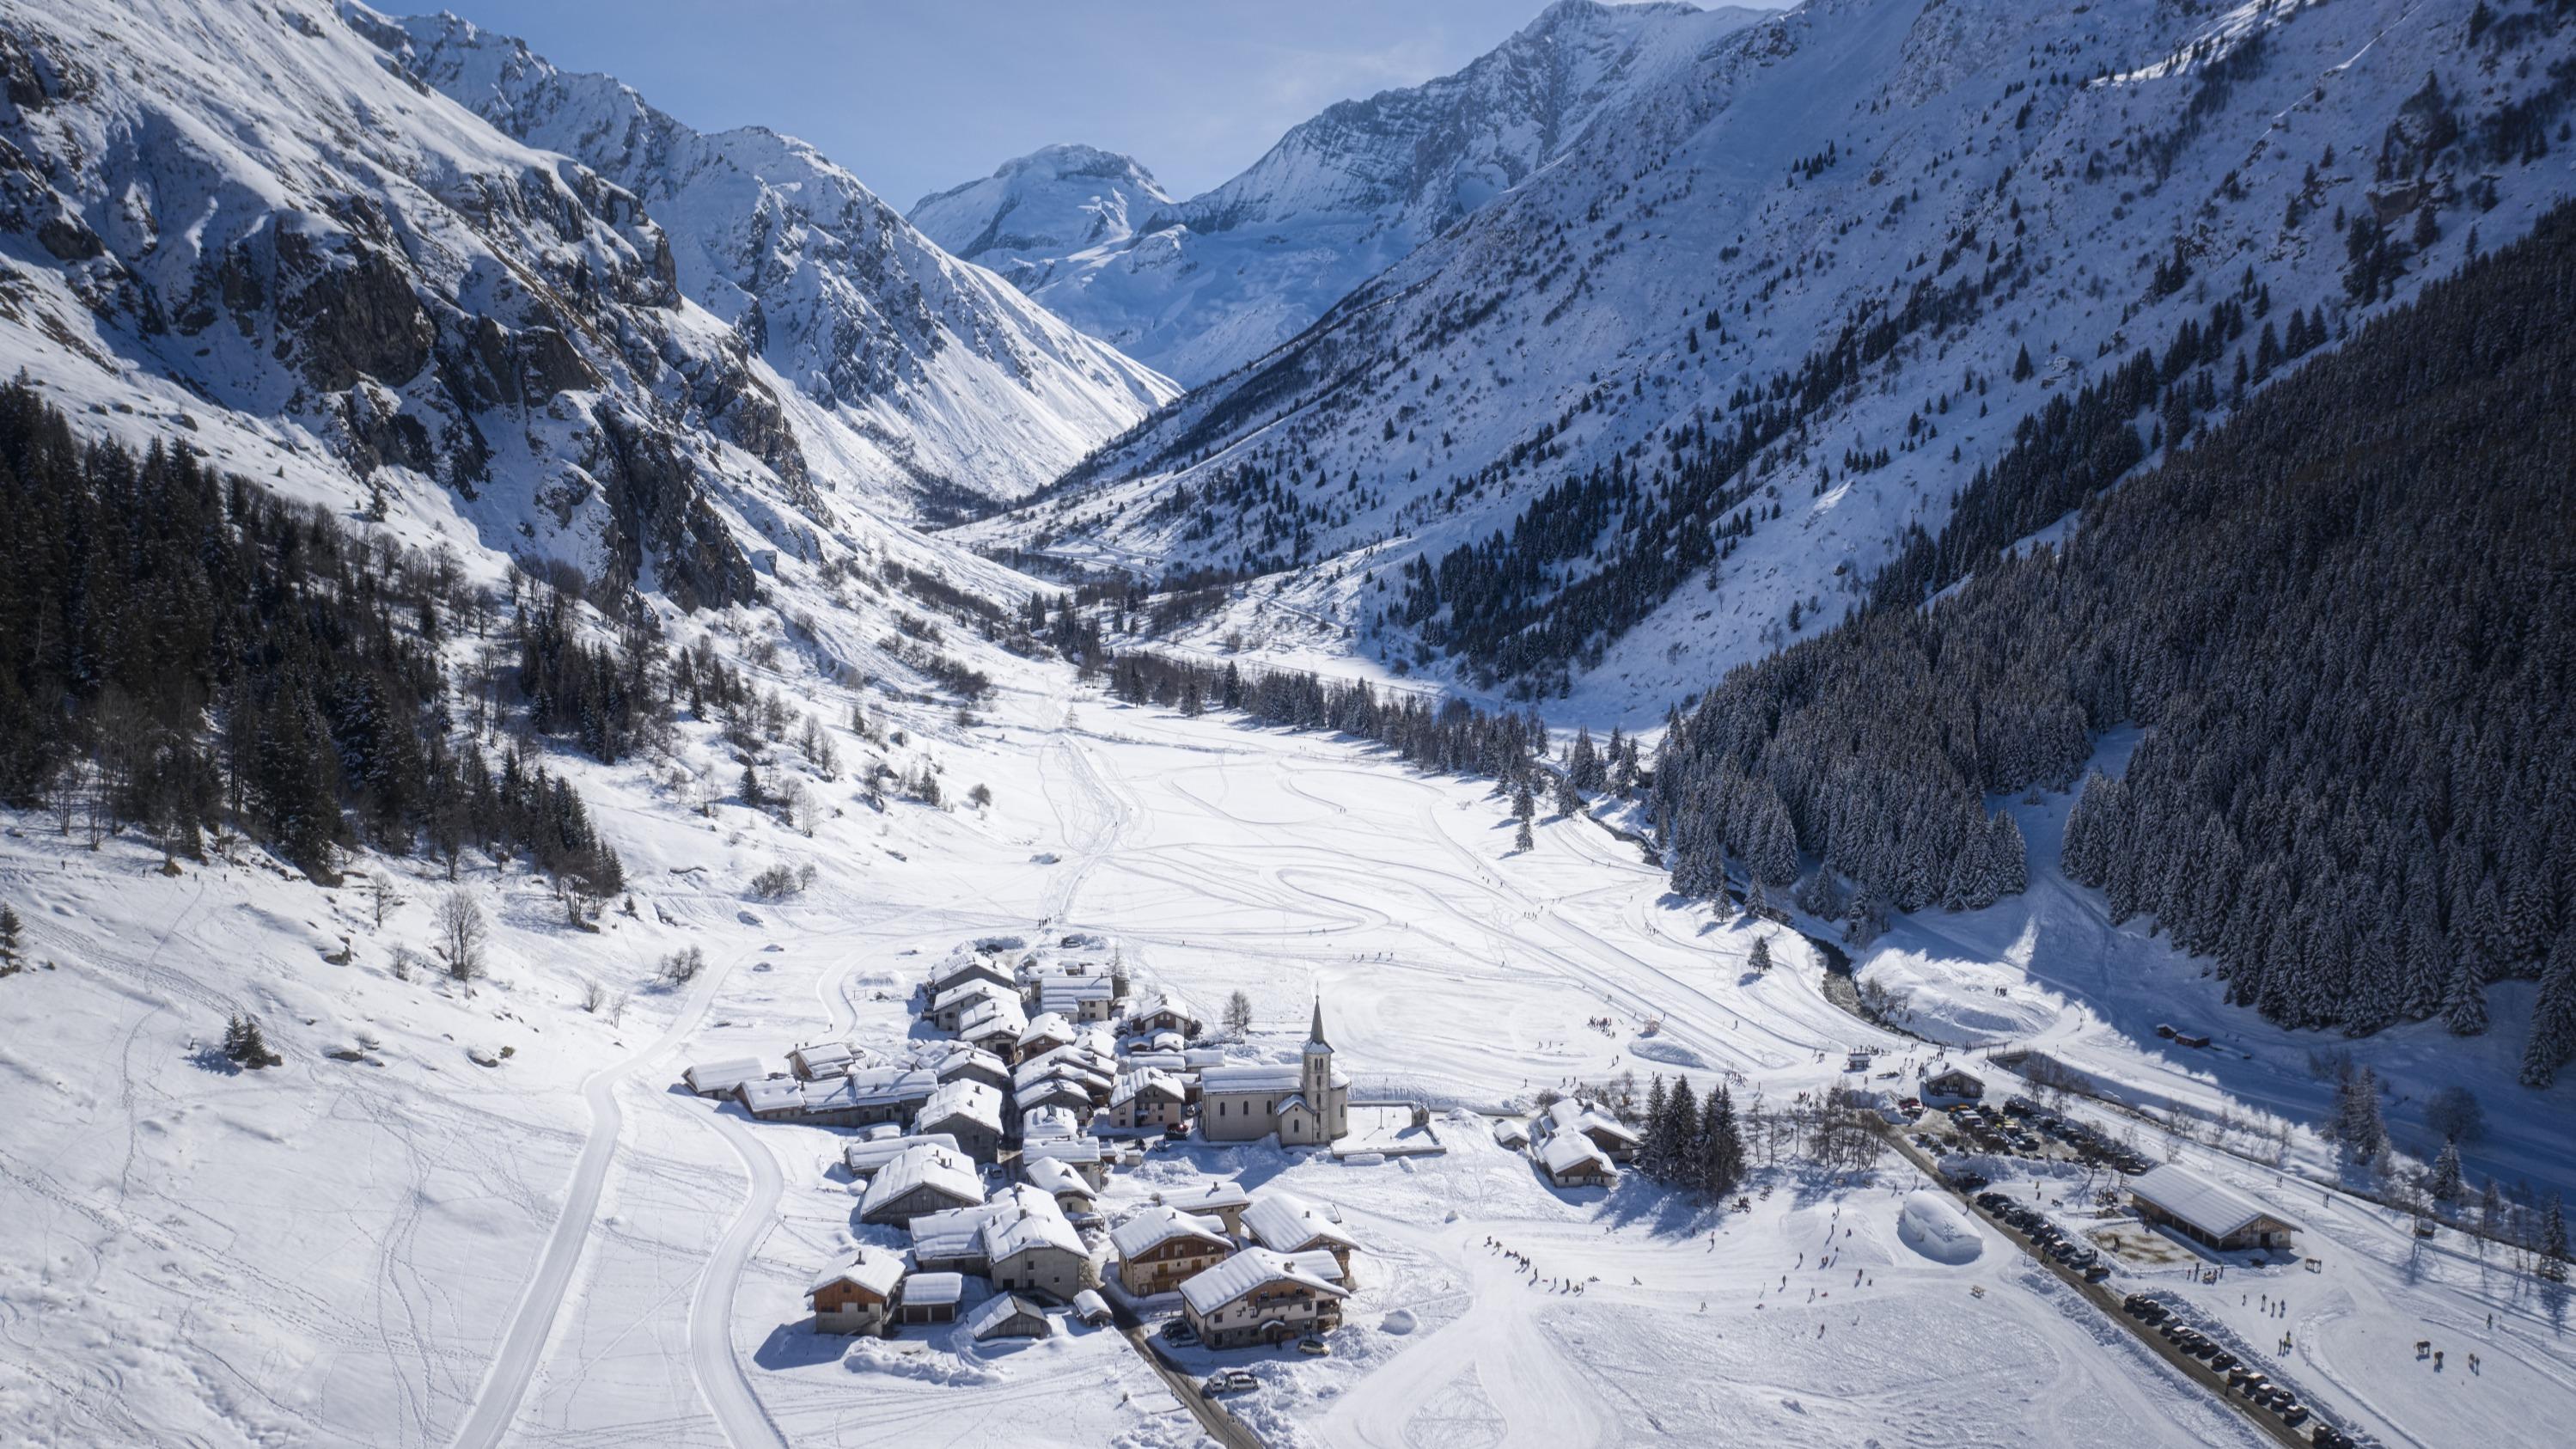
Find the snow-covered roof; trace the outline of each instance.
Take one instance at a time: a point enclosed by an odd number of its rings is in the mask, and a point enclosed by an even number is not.
[[[805,1107],[804,1084],[793,1079],[780,1077],[743,1081],[737,1089],[745,1108],[755,1114],[780,1110],[801,1111]]]
[[[1024,1199],[990,1217],[981,1232],[987,1259],[996,1264],[1031,1249],[1052,1249],[1087,1257],[1087,1250],[1053,1198],[1039,1193],[1034,1206]]]
[[[1050,1075],[1064,1074],[1097,1081],[1104,1088],[1114,1080],[1117,1070],[1114,1055],[1092,1051],[1077,1043],[1066,1043],[1030,1056],[1012,1068],[1015,1084],[1031,1083]]]
[[[1067,1045],[1076,1039],[1077,1034],[1070,1020],[1059,1012],[1045,1011],[1028,1022],[1019,1035],[1019,1045],[1024,1048],[1032,1046],[1041,1041],[1052,1041]]]
[[[1615,1172],[1615,1168],[1606,1154],[1580,1131],[1556,1132],[1548,1138],[1542,1150],[1542,1159],[1551,1174],[1561,1175],[1579,1168],[1588,1162],[1597,1163],[1604,1172]]]
[[[1201,1021],[1194,1006],[1181,994],[1168,988],[1162,988],[1138,999],[1130,1011],[1131,1019],[1142,1020],[1167,1012],[1177,1019],[1197,1023]]]
[[[1004,1106],[1001,1091],[983,1082],[963,1077],[936,1085],[918,1110],[916,1122],[928,1128],[962,1120],[996,1133],[1001,1130]]]
[[[1111,1230],[1111,1241],[1122,1259],[1132,1259],[1173,1239],[1187,1238],[1218,1247],[1230,1246],[1229,1240],[1197,1217],[1173,1207],[1157,1205],[1141,1209]]]
[[[981,999],[996,998],[1013,994],[1008,986],[978,976],[943,990],[931,1000],[931,1010],[934,1014]]]
[[[904,1274],[904,1262],[900,1255],[882,1248],[862,1245],[857,1249],[855,1258],[849,1263],[824,1269],[812,1279],[806,1292],[808,1299],[834,1283],[846,1281],[880,1298],[890,1298]]]
[[[1110,1000],[1113,996],[1115,983],[1111,977],[1103,976],[1050,974],[1041,977],[1038,982],[1040,1004],[1047,1012],[1069,1011],[1086,1002]]]
[[[1249,1233],[1263,1246],[1284,1252],[1299,1252],[1318,1242],[1357,1248],[1356,1238],[1302,1198],[1285,1191],[1272,1191],[1255,1199],[1243,1214],[1242,1222]]]
[[[1095,1321],[1111,1317],[1111,1311],[1107,1302],[1096,1289],[1083,1289],[1074,1296],[1072,1308],[1075,1313],[1087,1321]]]
[[[1505,1118],[1496,1120],[1493,1129],[1493,1137],[1498,1144],[1507,1147],[1517,1147],[1525,1145],[1530,1140],[1527,1126],[1517,1119]]]
[[[1041,1308],[1033,1302],[1015,1293],[1006,1293],[990,1299],[968,1318],[968,1328],[973,1338],[980,1340],[991,1337],[1018,1322],[1034,1328],[1037,1336],[1048,1336],[1052,1331]]]
[[[937,993],[972,975],[988,975],[1007,984],[1012,979],[1012,973],[1006,966],[980,955],[961,955],[944,961],[934,968],[928,980],[929,990]]]
[[[909,1304],[935,1305],[943,1303],[954,1304],[962,1300],[964,1286],[963,1275],[953,1272],[913,1273],[902,1282],[902,1299]]]
[[[2168,1164],[2156,1167],[2130,1181],[2130,1191],[2209,1236],[2222,1238],[2242,1229],[2259,1217],[2279,1218],[2277,1214],[2253,1198],[2182,1167]]]
[[[1249,1194],[1239,1185],[1232,1182],[1211,1180],[1202,1186],[1161,1190],[1155,1194],[1155,1201],[1193,1212],[1210,1212],[1228,1208],[1242,1208],[1250,1202]]]
[[[807,1084],[804,1091],[804,1108],[810,1112],[845,1110],[927,1099],[939,1087],[935,1074],[923,1068],[886,1066],[853,1070],[849,1074]]]
[[[809,1075],[829,1075],[859,1062],[862,1050],[847,1042],[826,1042],[801,1046],[790,1053]]]
[[[1023,1158],[1022,1173],[1030,1184],[1052,1194],[1074,1193],[1087,1199],[1094,1196],[1094,1191],[1087,1180],[1070,1164],[1060,1159],[1049,1157]]]
[[[1302,1066],[1292,1063],[1231,1063],[1202,1069],[1199,1077],[1202,1093],[1209,1094],[1254,1093],[1268,1092],[1293,1093],[1302,1086]]]
[[[1080,1124],[1070,1107],[1058,1105],[1044,1105],[1021,1112],[1021,1134],[1024,1141],[1071,1137],[1079,1134]]]
[[[1185,1100],[1185,1088],[1177,1079],[1162,1071],[1147,1069],[1124,1073],[1117,1079],[1110,1098],[1111,1105],[1116,1106],[1144,1097],[1160,1097],[1175,1101]]]
[[[1563,1099],[1551,1105],[1546,1114],[1551,1132],[1567,1130],[1602,1133],[1630,1143],[1639,1141],[1638,1133],[1616,1119],[1571,1099]]]
[[[1027,1024],[1021,1001],[1016,995],[999,994],[975,1004],[960,1020],[959,1033],[961,1038],[973,1041],[1000,1035],[1009,1035],[1015,1039]]]
[[[1008,1079],[1010,1068],[997,1054],[964,1042],[949,1041],[932,1044],[932,1048],[921,1053],[918,1063],[944,1081],[967,1071],[981,1070],[997,1077]]]
[[[947,1133],[922,1133],[851,1141],[844,1146],[845,1165],[856,1175],[865,1176],[874,1173],[905,1151],[917,1145],[930,1144],[956,1152],[958,1145],[953,1136]]]
[[[1072,1164],[1096,1164],[1103,1159],[1103,1147],[1098,1139],[1084,1136],[1044,1139],[1033,1142],[1023,1142],[1022,1160],[1050,1159]]]
[[[759,1079],[771,1075],[769,1066],[757,1058],[739,1058],[690,1065],[684,1073],[684,1079],[693,1091],[703,1093],[727,1091],[745,1082]]]
[[[983,1190],[972,1161],[955,1150],[926,1143],[913,1145],[884,1165],[871,1180],[860,1209],[864,1218],[919,1188],[928,1187],[965,1205],[981,1201]]]
[[[1241,1251],[1182,1282],[1179,1289],[1190,1308],[1204,1315],[1275,1282],[1289,1282],[1333,1298],[1347,1297],[1347,1290],[1317,1274],[1311,1265],[1285,1254],[1254,1246]]]

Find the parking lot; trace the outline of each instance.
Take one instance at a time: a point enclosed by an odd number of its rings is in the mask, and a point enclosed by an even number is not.
[[[2329,1425],[2313,1424],[2314,1437],[2303,1431],[2312,1414],[2237,1362],[2223,1369],[2212,1364],[2225,1350],[2175,1319],[2168,1307],[2154,1323],[2127,1307],[2132,1300],[2162,1302],[2143,1295],[2121,1293],[2108,1283],[2113,1268],[2098,1250],[2067,1233],[2036,1208],[1995,1190],[1983,1179],[1954,1180],[1944,1174],[1918,1138],[1935,1135],[1916,1131],[1891,1131],[1900,1152],[1933,1179],[1969,1201],[1977,1213],[2195,1383],[2209,1390],[2278,1442],[2293,1449],[2344,1449],[2351,1442]],[[1970,1134],[2011,1143],[2015,1136],[2009,1108],[2003,1114],[1967,1108],[1976,1117],[1994,1119],[1957,1125],[1962,1138]],[[2088,1151],[2103,1155],[2106,1167],[2115,1163],[2108,1150],[2124,1150],[2087,1129],[2068,1144],[2063,1121],[2051,1139],[2073,1152]],[[2018,1128],[2025,1137],[2043,1135],[2027,1117]],[[2043,1150],[2018,1156],[2057,1156]]]

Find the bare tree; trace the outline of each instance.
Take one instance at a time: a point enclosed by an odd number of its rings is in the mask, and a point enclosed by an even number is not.
[[[1225,1008],[1224,1022],[1229,1031],[1239,1040],[1247,1035],[1253,1022],[1253,1007],[1248,995],[1242,989],[1235,989],[1228,998]]]
[[[449,892],[442,900],[437,915],[437,925],[450,976],[460,982],[469,983],[485,974],[484,943],[488,935],[488,924],[481,909],[466,890],[460,888]]]
[[[388,914],[403,903],[390,876],[380,871],[369,874],[368,887],[375,926],[381,930]]]

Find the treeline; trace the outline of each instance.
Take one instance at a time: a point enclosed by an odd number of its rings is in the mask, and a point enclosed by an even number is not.
[[[2568,889],[2576,863],[2576,420],[2564,384],[2576,364],[2576,208],[2560,208],[2522,242],[2483,257],[2250,401],[2201,441],[2093,504],[2066,545],[1987,565],[1935,607],[1880,610],[1731,676],[1668,736],[1657,772],[1657,811],[1678,852],[1758,849],[1746,822],[1776,800],[1803,851],[1889,899],[1920,898],[1944,851],[1976,825],[1985,795],[2073,781],[2102,731],[2133,724],[2144,732],[2119,779],[2092,778],[2067,823],[2063,861],[2070,876],[2105,890],[2115,919],[2149,914],[2183,949],[2215,957],[2231,998],[2288,1025],[2363,1031],[2437,1014],[2461,1034],[2485,1029],[2487,985],[2512,977],[2541,979],[2523,1077],[2544,1086],[2576,1049],[2576,943]]]
[[[1301,730],[1333,730],[1379,742],[1416,767],[1441,773],[1488,775],[1506,783],[1523,782],[1546,747],[1547,726],[1535,713],[1488,713],[1454,698],[1431,703],[1413,694],[1380,691],[1365,681],[1331,681],[1306,671],[1243,671],[1231,662],[1216,667],[1143,651],[1117,654],[1108,667],[1108,686],[1115,696],[1131,704],[1154,704],[1194,715],[1213,708],[1239,712],[1255,721]]]
[[[0,693],[0,804],[53,810],[63,831],[141,827],[175,855],[198,856],[209,831],[233,829],[262,841],[320,881],[334,878],[338,851],[361,845],[401,853],[427,848],[453,864],[465,848],[514,853],[602,894],[622,889],[622,865],[573,789],[512,747],[493,758],[458,723],[457,710],[488,711],[499,683],[454,689],[439,651],[462,620],[479,632],[493,609],[453,566],[215,474],[192,450],[155,443],[144,453],[82,441],[22,376],[0,395]],[[557,612],[522,613],[524,680],[537,691],[536,728],[577,734],[610,759],[633,731],[628,663],[572,644]]]

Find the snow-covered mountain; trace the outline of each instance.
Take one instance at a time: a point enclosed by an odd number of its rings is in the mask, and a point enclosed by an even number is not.
[[[857,476],[934,514],[1021,497],[1176,392],[1165,379],[1062,323],[979,269],[947,257],[849,173],[804,143],[757,126],[708,135],[680,123],[610,76],[562,71],[518,42],[446,14],[387,23],[352,3],[341,11],[399,65],[520,140],[572,156],[637,195],[670,237],[679,286],[840,426],[812,429],[818,467]]]
[[[2151,453],[2180,391],[2184,422],[2225,411],[2249,363],[2256,383],[2279,362],[2293,314],[2322,342],[2576,190],[2557,155],[2576,33],[2553,6],[2423,6],[2407,0],[2263,1],[2232,7],[2144,0],[2036,10],[2015,0],[1815,0],[1714,42],[1701,63],[1656,69],[1517,188],[1405,257],[1259,364],[1192,393],[1025,511],[969,533],[1132,569],[1279,573],[1267,632],[1310,628],[1317,651],[1360,651],[1496,692],[1570,694],[1641,718],[1852,605],[1918,529],[1938,532],[1958,492],[2013,445],[2017,427],[2151,350],[2164,403],[2135,415],[2136,438]],[[1242,603],[1210,630],[1264,627]]]
[[[1355,286],[1546,166],[1602,115],[1664,78],[1695,65],[1714,42],[1764,13],[1735,7],[1704,11],[1683,3],[1612,4],[1559,0],[1527,27],[1456,74],[1336,105],[1291,130],[1248,170],[1204,195],[1173,203],[1134,160],[1084,147],[1056,146],[1005,164],[993,176],[922,199],[909,217],[951,252],[994,268],[1076,326],[1192,386],[1231,371],[1301,332]]]
[[[906,218],[951,253],[1015,277],[1033,269],[1043,271],[1052,259],[1100,246],[1126,243],[1175,204],[1153,176],[1132,157],[1083,145],[1054,145],[1005,163],[990,176],[921,199]]]

